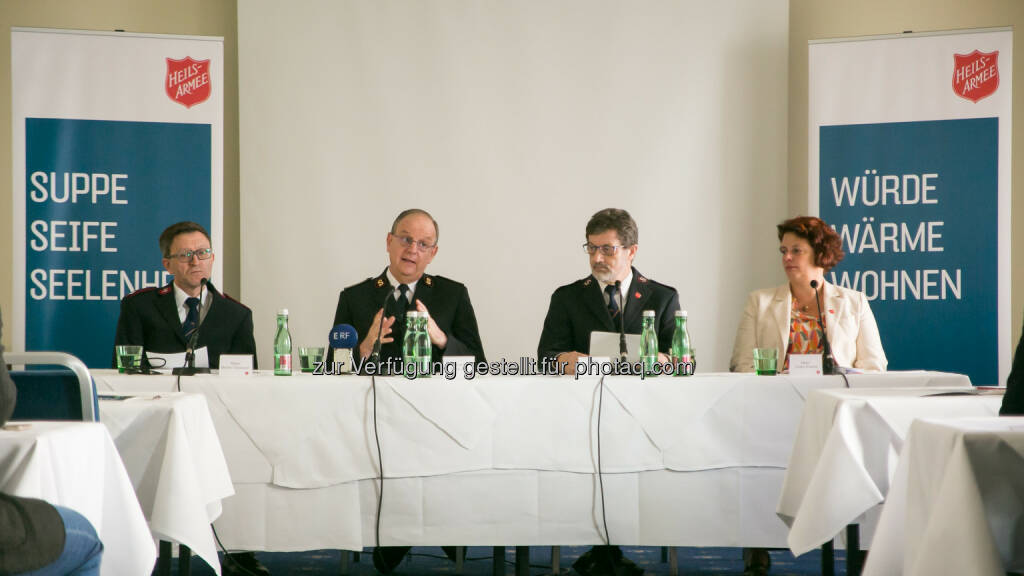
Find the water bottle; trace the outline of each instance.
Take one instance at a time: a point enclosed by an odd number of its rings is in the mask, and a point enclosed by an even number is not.
[[[675,376],[684,376],[692,374],[692,368],[684,364],[692,363],[690,340],[686,324],[688,315],[686,310],[677,310],[675,313],[675,327],[672,341],[671,350],[672,360],[674,364]]]
[[[277,314],[277,330],[274,341],[274,375],[291,375],[292,371],[292,343],[290,333],[288,327],[288,309],[280,309]]]
[[[658,360],[658,347],[657,334],[655,326],[655,312],[652,310],[644,310],[642,313],[642,325],[640,349],[640,354],[643,366],[644,373],[648,375],[654,375],[654,367]]]
[[[416,356],[418,377],[430,377],[432,354],[431,342],[427,328],[429,317],[429,312],[420,312],[417,319],[416,338]]]
[[[406,314],[406,323],[403,341],[402,345],[405,374],[410,375],[414,375],[418,366],[416,352],[417,328],[417,319],[420,313],[416,311],[408,311]]]

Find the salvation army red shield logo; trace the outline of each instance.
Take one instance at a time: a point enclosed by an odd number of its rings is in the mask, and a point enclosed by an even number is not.
[[[999,84],[998,59],[998,51],[984,53],[976,50],[968,54],[954,54],[954,66],[952,80],[953,91],[959,96],[975,103],[984,98],[994,93]]]
[[[179,60],[166,57],[167,67],[167,73],[165,87],[166,93],[172,100],[190,108],[208,99],[211,93],[210,60],[196,60],[190,57]]]

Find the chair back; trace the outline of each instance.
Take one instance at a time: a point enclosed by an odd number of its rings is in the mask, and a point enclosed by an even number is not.
[[[17,401],[11,420],[68,420],[97,421],[98,401],[93,380],[86,366],[75,356],[59,352],[4,352],[4,361],[12,366],[11,376],[17,387]]]

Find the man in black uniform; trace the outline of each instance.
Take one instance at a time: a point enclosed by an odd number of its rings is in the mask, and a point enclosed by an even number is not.
[[[538,361],[557,359],[559,364],[566,363],[571,372],[578,358],[589,355],[590,336],[592,331],[620,332],[620,314],[627,334],[640,334],[643,310],[655,310],[660,352],[669,352],[674,326],[674,313],[680,308],[678,294],[674,288],[650,280],[631,266],[638,249],[638,227],[626,210],[608,208],[595,213],[586,226],[586,243],[582,246],[588,254],[592,275],[556,289],[552,296],[538,347]],[[620,282],[620,291],[615,293],[615,281]],[[669,358],[663,354],[659,361],[665,362]]]
[[[354,352],[355,361],[369,357],[380,334],[380,361],[401,361],[406,310],[429,312],[428,331],[432,345],[432,360],[437,361],[444,356],[474,356],[477,362],[486,362],[473,308],[465,286],[446,277],[426,275],[425,270],[438,251],[438,226],[428,212],[418,209],[410,209],[399,214],[386,238],[386,247],[391,263],[381,274],[344,289],[339,296],[333,324],[351,324],[362,338]]]
[[[437,254],[439,233],[437,223],[427,211],[409,208],[396,217],[386,238],[386,249],[389,255],[389,265],[381,274],[344,289],[340,294],[333,324],[351,324],[362,338],[352,354],[355,362],[369,358],[379,338],[380,344],[380,361],[397,369],[401,361],[406,311],[429,312],[428,331],[432,346],[432,361],[438,361],[444,356],[473,356],[476,362],[486,362],[475,315],[466,287],[462,284],[443,277],[425,274],[425,269]],[[374,566],[382,573],[390,573],[398,566],[411,547],[376,547],[373,553]],[[447,555],[454,560],[454,547],[443,547]],[[327,360],[333,362],[333,350]]]
[[[172,283],[161,288],[148,288],[139,290],[123,298],[115,338],[115,345],[141,345],[145,350],[162,353],[183,353],[192,334],[198,329],[196,349],[207,347],[210,368],[218,368],[220,354],[252,354],[254,369],[257,363],[251,310],[227,296],[221,294],[208,282],[214,260],[210,237],[204,227],[197,223],[185,221],[174,224],[165,229],[159,239],[163,267],[174,277]],[[222,565],[223,576],[246,574],[269,576],[269,571],[249,552],[229,553]]]
[[[555,360],[572,372],[578,359],[589,354],[590,338],[593,331],[618,332],[623,321],[626,333],[640,334],[643,310],[655,310],[661,363],[667,361],[674,327],[674,314],[680,307],[676,289],[648,279],[631,266],[638,249],[638,227],[626,210],[608,208],[593,214],[586,227],[586,243],[582,246],[588,255],[592,275],[557,289],[552,296],[538,347],[538,361]],[[597,546],[581,556],[572,567],[583,576],[642,574],[643,570],[625,557],[617,546]],[[621,283],[617,293],[615,282]]]
[[[162,353],[176,353],[185,351],[189,339],[195,330],[199,330],[195,349],[207,348],[210,367],[218,368],[220,354],[251,354],[256,368],[256,351],[251,310],[229,297],[218,292],[209,281],[214,258],[209,235],[201,225],[193,222],[179,222],[168,227],[160,236],[159,243],[164,268],[173,275],[173,282],[161,288],[144,288],[125,297],[122,301],[114,345],[127,344],[143,346],[145,350]]]

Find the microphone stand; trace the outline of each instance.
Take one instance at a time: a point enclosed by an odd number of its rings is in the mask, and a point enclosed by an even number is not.
[[[201,322],[197,322],[197,325],[191,336],[187,345],[185,356],[185,366],[173,368],[172,375],[185,376],[192,376],[198,374],[210,374],[210,367],[195,367],[195,357],[194,350],[197,343]],[[206,285],[208,281],[204,278],[201,282],[199,301],[200,299],[200,310],[202,305],[203,289]]]
[[[832,350],[828,339],[823,320],[820,296],[818,292],[818,280],[811,280],[810,285],[814,289],[818,312],[819,327],[822,337],[824,351],[823,356],[822,370],[824,375],[834,375],[839,373],[832,354]]]

